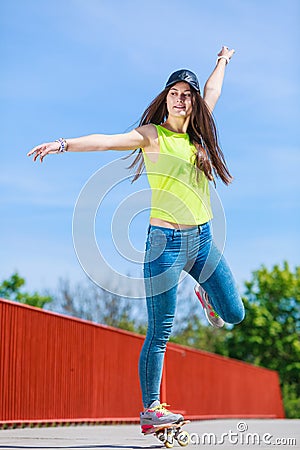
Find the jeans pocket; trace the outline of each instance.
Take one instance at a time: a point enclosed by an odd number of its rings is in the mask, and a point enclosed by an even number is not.
[[[149,233],[148,240],[152,248],[153,247],[165,247],[167,242],[168,241],[172,239],[171,235],[169,233],[165,233],[163,230],[159,229],[154,229]]]

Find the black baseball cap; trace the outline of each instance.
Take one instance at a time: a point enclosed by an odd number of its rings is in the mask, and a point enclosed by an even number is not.
[[[165,88],[169,87],[178,82],[182,81],[186,82],[197,91],[201,92],[200,91],[200,88],[199,83],[197,77],[194,73],[189,70],[185,69],[180,69],[180,70],[173,72],[170,76],[166,84]]]

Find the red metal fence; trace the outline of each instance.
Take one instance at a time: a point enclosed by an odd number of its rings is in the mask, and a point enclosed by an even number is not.
[[[45,311],[6,300],[0,300],[0,423],[37,422],[136,421],[142,407],[138,376],[137,364],[144,337],[133,333]],[[175,411],[182,411],[188,418],[229,417],[284,417],[278,376],[276,372],[213,354],[169,343],[166,358],[162,386],[162,401],[167,401]]]

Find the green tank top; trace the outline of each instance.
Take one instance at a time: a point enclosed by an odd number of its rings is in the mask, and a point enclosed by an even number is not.
[[[168,130],[160,125],[155,125],[157,131],[160,151],[156,162],[152,162],[149,157],[142,148],[148,180],[152,191],[150,218],[157,218],[177,224],[194,225],[199,225],[207,222],[212,219],[212,214],[210,200],[209,183],[203,171],[196,168],[195,161],[197,152],[195,146],[190,142],[188,133],[176,133]]]

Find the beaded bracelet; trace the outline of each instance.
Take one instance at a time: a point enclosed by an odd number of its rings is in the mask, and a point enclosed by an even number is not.
[[[216,63],[217,64],[220,59],[225,59],[226,61],[226,66],[228,64],[230,60],[227,56],[223,55],[222,55],[218,57]]]
[[[61,153],[66,152],[68,147],[68,144],[64,138],[60,138],[54,141],[60,143],[60,147],[58,151]]]

